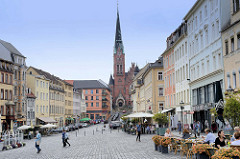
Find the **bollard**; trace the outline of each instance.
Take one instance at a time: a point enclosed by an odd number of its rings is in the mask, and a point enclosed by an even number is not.
[[[110,133],[112,133],[112,129],[110,129]]]
[[[93,131],[93,136],[94,134],[94,129]]]
[[[84,136],[86,136],[86,131],[84,131]]]
[[[76,138],[77,136],[77,130],[76,132]]]
[[[103,133],[103,128],[102,130],[102,135]]]
[[[119,126],[118,128],[118,133],[119,131]]]

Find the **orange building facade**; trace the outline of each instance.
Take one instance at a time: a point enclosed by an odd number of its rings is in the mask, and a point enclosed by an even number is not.
[[[86,108],[87,112],[86,113],[86,117],[88,117],[91,119],[95,119],[93,120],[100,119],[104,119],[104,120],[109,118],[110,114],[110,91],[107,89],[83,89],[86,103]]]
[[[107,120],[111,115],[112,105],[112,98],[111,96],[110,89],[107,84],[100,80],[73,80],[73,84],[74,88],[75,89],[84,93],[86,106],[86,117],[87,117],[94,120],[99,119]],[[67,80],[68,82],[72,80]]]

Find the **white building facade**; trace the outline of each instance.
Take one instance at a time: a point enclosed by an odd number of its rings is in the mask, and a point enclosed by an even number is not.
[[[75,119],[79,119],[81,112],[81,96],[80,92],[79,92],[74,89],[73,90],[73,115]]]
[[[198,0],[183,19],[187,22],[187,31],[188,35],[187,40],[189,63],[190,68],[189,73],[190,99],[192,107],[194,113],[193,117],[195,121],[200,121],[203,127],[203,129],[210,125],[211,121],[210,109],[214,107],[215,102],[216,90],[216,83],[221,83],[222,86],[223,84],[224,73],[223,68],[223,61],[221,35],[221,29],[225,27],[229,23],[230,17],[227,12],[230,12],[230,1],[220,0]]]
[[[189,73],[188,75],[189,69],[189,64],[188,49],[187,28],[187,24],[182,22],[181,27],[177,28],[181,30],[181,34],[175,45],[174,53],[175,71],[175,78],[174,76],[176,82],[175,86],[176,90],[175,96],[176,104],[176,115],[175,115],[178,119],[178,121],[182,121],[183,124],[187,124],[189,127],[192,121],[192,111],[190,106],[189,85]],[[180,109],[182,105],[183,109]]]

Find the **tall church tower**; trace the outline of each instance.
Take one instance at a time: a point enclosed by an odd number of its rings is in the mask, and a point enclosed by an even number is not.
[[[128,72],[125,72],[125,54],[124,49],[121,32],[119,13],[118,9],[117,8],[117,17],[116,26],[115,39],[113,51],[113,75],[114,76],[110,75],[109,86],[111,88],[112,92],[112,96],[113,100],[112,99],[113,108],[119,108],[125,106],[131,106],[131,99],[129,93],[129,89],[132,79],[134,73],[135,65],[136,64],[132,64],[132,66]]]

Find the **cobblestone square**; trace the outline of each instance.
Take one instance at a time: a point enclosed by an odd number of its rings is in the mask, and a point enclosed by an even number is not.
[[[177,159],[181,158],[179,154],[175,155],[171,152],[168,154],[163,154],[154,150],[154,145],[152,139],[152,135],[141,135],[141,142],[136,142],[136,136],[134,135],[127,134],[124,132],[116,130],[111,131],[107,128],[102,134],[103,123],[98,125],[92,126],[87,128],[79,129],[79,131],[73,131],[69,132],[70,138],[69,142],[72,146],[63,148],[61,138],[61,134],[55,134],[51,136],[46,137],[42,137],[41,148],[42,150],[38,155],[34,146],[34,140],[26,140],[26,146],[22,148],[14,149],[6,151],[0,152],[0,159],[30,159],[34,158],[49,159],[70,158],[81,159],[162,159],[166,158],[171,159]],[[86,132],[86,136],[84,136],[84,131]],[[94,129],[94,135],[92,134]],[[76,132],[78,133],[76,138]],[[96,133],[96,128],[98,130]]]

